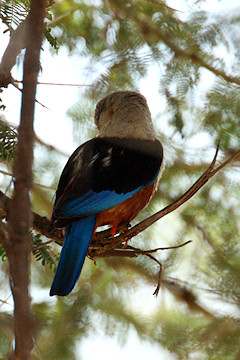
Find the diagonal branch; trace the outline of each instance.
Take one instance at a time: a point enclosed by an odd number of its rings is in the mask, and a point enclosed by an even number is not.
[[[207,169],[199,179],[179,198],[171,204],[136,225],[128,231],[113,238],[109,229],[101,232],[95,233],[92,238],[88,253],[89,257],[120,256],[124,256],[122,250],[125,242],[136,236],[157,221],[168,214],[175,210],[187,201],[198,192],[209,179],[231,162],[235,161],[240,155],[240,150],[235,153],[219,166],[214,169],[219,149],[219,145],[218,144],[215,155],[213,160]],[[59,230],[55,230],[49,233],[48,229],[50,225],[50,221],[45,217],[43,217],[33,212],[33,227],[36,231],[60,244],[63,242],[63,231]],[[5,194],[0,191],[0,217],[7,218],[8,214],[9,205],[11,201]],[[122,230],[126,229],[126,225],[122,224],[116,229],[120,234]],[[136,257],[136,251],[133,255],[128,249],[129,257]]]
[[[217,76],[222,77],[225,81],[240,85],[240,77],[228,75],[225,71],[211,65],[202,57],[192,52],[186,50],[180,46],[178,46],[176,41],[172,41],[170,35],[163,32],[165,31],[160,30],[158,26],[151,21],[143,14],[139,15],[135,10],[135,12],[128,7],[122,5],[121,10],[127,18],[129,18],[133,21],[145,38],[148,44],[148,37],[151,38],[155,35],[155,37],[161,41],[173,52],[175,57],[191,60],[190,61],[200,67],[202,67],[208,70]],[[112,1],[111,4],[113,6],[115,5]]]
[[[19,54],[26,46],[26,35],[25,37],[26,29],[26,25],[28,21],[29,15],[27,17],[18,27],[13,33],[11,37],[8,45],[3,55],[2,60],[0,64],[0,86],[5,87],[9,86],[7,85],[12,82],[11,71],[12,67],[16,64],[16,59]]]
[[[207,169],[199,179],[179,198],[171,204],[146,219],[142,221],[126,232],[120,235],[113,239],[111,239],[108,245],[108,250],[113,249],[120,245],[121,243],[129,240],[137,235],[143,231],[151,225],[163,217],[175,210],[188,200],[199,191],[199,189],[203,187],[204,184],[218,172],[232,161],[236,160],[236,158],[240,156],[240,150],[238,151],[219,166],[215,170],[214,168],[216,161],[219,149],[219,144],[218,144],[214,158],[211,163]],[[91,245],[95,244],[94,243],[94,236],[92,239]],[[91,252],[91,246],[90,249]]]
[[[16,63],[16,59],[22,50],[26,48],[29,22],[29,13],[26,18],[22,21],[15,31],[11,35],[8,45],[4,52],[0,65],[0,87],[7,87],[10,83],[14,84],[14,80],[11,75],[11,71],[13,67]],[[47,7],[52,5],[54,1],[50,0],[48,3],[44,1]]]

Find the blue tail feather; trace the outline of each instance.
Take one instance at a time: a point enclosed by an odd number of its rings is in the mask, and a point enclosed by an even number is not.
[[[80,275],[85,259],[89,245],[95,225],[96,221],[96,215],[91,215],[76,222],[68,226],[66,230],[64,242],[59,261],[52,285],[50,292],[50,296],[56,295],[63,296],[67,295],[73,288]]]

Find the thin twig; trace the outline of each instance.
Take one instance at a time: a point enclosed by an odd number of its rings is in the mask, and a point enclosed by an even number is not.
[[[35,134],[35,139],[39,144],[44,146],[48,148],[48,150],[53,151],[55,151],[62,155],[66,157],[70,157],[70,154],[69,154],[58,148],[50,144],[49,144],[41,139]]]
[[[47,25],[51,27],[53,27],[57,22],[61,21],[66,17],[70,15],[76,11],[77,10],[78,10],[77,8],[76,10],[72,10],[68,12],[63,14],[64,15],[61,15],[58,17],[50,21],[49,21]]]
[[[11,294],[5,299],[7,300],[2,300],[0,299],[1,304],[0,307],[4,305],[5,304],[12,306],[13,305],[7,302],[7,301],[10,297],[11,299],[12,294]]]
[[[57,83],[43,82],[39,82],[36,84],[40,85],[44,85],[61,86],[68,86],[79,87],[88,86],[90,87],[95,85],[91,84],[81,84],[65,83]],[[22,81],[16,80],[13,81],[17,83],[22,83]]]
[[[153,294],[153,295],[157,297],[161,286],[162,272],[162,266],[161,262],[156,259],[156,258],[149,254],[146,254],[146,256],[147,256],[151,259],[155,261],[159,266],[160,267],[158,277],[157,285],[155,290]]]
[[[36,99],[34,101],[43,107],[49,110],[51,110],[49,108],[40,102]],[[16,84],[15,85],[13,81],[9,82],[17,89],[22,92],[24,90],[20,89]]]
[[[35,246],[32,247],[32,251],[37,250],[46,246],[53,242],[55,240],[50,240],[46,242],[39,245]]]
[[[0,169],[0,173],[5,174],[3,175],[11,176],[12,178],[13,174],[9,172],[7,172],[5,171]]]
[[[184,246],[192,242],[191,240],[176,246],[166,247],[158,248],[150,250],[142,250],[128,245],[127,248],[132,249],[135,254],[144,255],[148,257],[154,261],[158,264],[160,268],[159,271],[157,285],[153,295],[157,297],[160,290],[161,285],[162,273],[162,265],[160,261],[158,260],[153,256],[151,254],[160,250],[165,250],[176,249]]]
[[[167,247],[161,247],[153,249],[147,250],[143,250],[133,247],[129,245],[125,248],[128,249],[132,249],[136,253],[143,254],[141,255],[153,253],[159,251],[175,249],[180,248],[187,245],[188,244],[192,242],[192,240],[189,240],[179,245]]]
[[[35,182],[33,182],[34,185],[42,187],[48,189],[56,191],[56,189],[52,187],[45,185]],[[13,177],[13,174],[9,172],[7,172],[3,170],[0,169],[0,173],[1,173],[5,175]]]

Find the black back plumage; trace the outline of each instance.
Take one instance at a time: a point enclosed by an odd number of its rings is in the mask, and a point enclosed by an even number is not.
[[[57,209],[71,200],[73,195],[75,198],[80,197],[87,193],[91,190],[98,193],[105,190],[110,190],[120,194],[129,192],[141,186],[147,185],[151,180],[157,176],[163,159],[163,151],[161,143],[157,140],[153,141],[130,138],[123,139],[106,137],[107,138],[95,138],[78,147],[69,159],[64,169],[60,178],[56,196],[53,219],[51,220],[56,220]]]

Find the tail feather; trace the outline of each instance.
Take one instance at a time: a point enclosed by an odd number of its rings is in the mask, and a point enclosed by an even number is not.
[[[83,266],[89,245],[95,225],[96,221],[96,216],[92,215],[82,219],[68,226],[66,230],[64,242],[59,261],[52,285],[50,292],[50,296],[57,295],[64,296],[70,293],[79,277]]]

